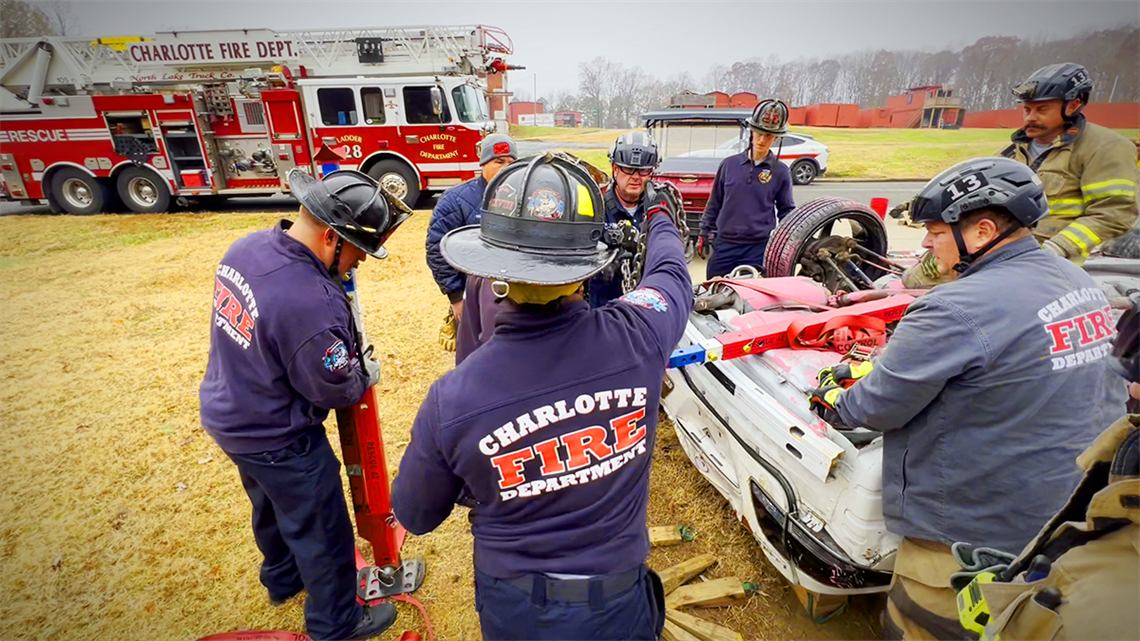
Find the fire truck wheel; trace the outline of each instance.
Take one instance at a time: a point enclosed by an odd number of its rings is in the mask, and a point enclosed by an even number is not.
[[[389,159],[381,161],[374,165],[368,170],[368,174],[379,182],[381,187],[404,202],[408,206],[414,208],[419,198],[420,192],[419,182],[413,170],[404,163],[397,160]]]
[[[113,200],[113,196],[102,182],[77,168],[65,167],[53,174],[51,182],[52,195],[62,209],[69,214],[78,215],[90,215],[104,211],[107,203]]]
[[[171,198],[169,190],[163,179],[153,172],[137,167],[129,167],[119,174],[117,181],[117,188],[118,194],[124,204],[132,211],[138,213],[163,213],[169,209]]]

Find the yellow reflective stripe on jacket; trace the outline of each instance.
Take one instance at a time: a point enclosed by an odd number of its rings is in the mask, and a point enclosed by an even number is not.
[[[1105,188],[1114,187],[1126,187],[1135,188],[1135,182],[1127,179],[1112,179],[1104,181],[1082,185],[1082,191],[1086,194],[1094,192]]]
[[[1116,189],[1118,190],[1103,191],[1092,195],[1086,196],[1085,201],[1087,203],[1106,198],[1117,196],[1122,196],[1130,198],[1135,197],[1135,191],[1127,189]]]
[[[1092,248],[1097,246],[1102,242],[1100,237],[1093,232],[1086,226],[1080,223],[1073,223],[1059,234],[1074,243],[1079,249],[1082,255],[1087,258]]]
[[[1131,197],[1135,197],[1136,185],[1134,181],[1126,179],[1112,179],[1081,186],[1084,197],[1084,202],[1088,203],[1093,201],[1116,196]]]
[[[1085,201],[1078,198],[1057,198],[1049,200],[1049,215],[1065,217],[1078,217],[1083,214]]]

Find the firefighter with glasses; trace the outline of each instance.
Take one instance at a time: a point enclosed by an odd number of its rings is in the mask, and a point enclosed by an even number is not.
[[[638,228],[642,226],[648,206],[659,203],[658,187],[650,179],[660,160],[657,145],[650,135],[644,132],[630,132],[621,135],[615,142],[609,153],[611,163],[612,181],[604,195],[604,223],[609,224],[620,224],[627,223]],[[590,281],[587,287],[589,304],[593,307],[599,307],[623,295],[621,276],[617,260],[612,265]]]
[[[762,270],[769,236],[780,221],[795,208],[790,170],[778,160],[779,151],[772,154],[771,147],[788,132],[789,109],[783,101],[768,99],[760,102],[746,121],[750,135],[747,149],[722,161],[714,180],[714,185],[701,221],[697,252],[702,253],[706,244],[712,243],[712,254],[707,264],[706,277],[710,279],[727,274],[739,265],[750,265]]]

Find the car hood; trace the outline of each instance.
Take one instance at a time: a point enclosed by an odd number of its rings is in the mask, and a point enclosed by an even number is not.
[[[670,174],[681,175],[715,175],[724,158],[691,156],[666,157],[657,168],[657,174],[666,175]]]

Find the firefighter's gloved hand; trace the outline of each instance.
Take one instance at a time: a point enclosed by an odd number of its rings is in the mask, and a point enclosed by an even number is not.
[[[1016,558],[1015,555],[991,548],[976,546],[962,542],[955,542],[951,547],[952,554],[963,570],[951,575],[951,583],[956,591],[960,591],[969,585],[974,578],[983,573],[989,572],[1001,577]]]
[[[708,242],[706,235],[702,234],[698,236],[696,243],[696,251],[699,256],[705,256],[705,248]]]
[[[815,413],[829,423],[843,424],[837,410],[838,401],[843,389],[830,378],[819,387],[808,391],[808,398],[810,406]]]
[[[976,572],[998,565],[1009,565],[1016,559],[1016,555],[989,547],[979,546],[963,542],[954,542],[950,548],[955,559],[964,570]]]
[[[362,359],[366,374],[368,375],[369,381],[368,386],[373,387],[379,383],[381,376],[381,371],[380,364],[372,358],[372,348],[370,346]]]
[[[873,361],[853,361],[823,368],[818,375],[818,381],[821,386],[835,385],[845,389],[850,387],[873,370]]]
[[[444,320],[439,329],[439,341],[441,346],[448,352],[454,352],[456,349],[456,336],[458,323],[453,310],[449,307],[447,315]]]
[[[927,280],[936,281],[942,278],[942,274],[941,269],[934,254],[929,250],[920,257],[919,267],[922,274]]]
[[[1043,250],[1061,258],[1067,258],[1067,255],[1061,246],[1051,240],[1047,240],[1042,243],[1042,248]]]
[[[911,201],[907,201],[894,207],[888,213],[889,216],[895,219],[899,219],[903,217],[903,215],[909,212],[911,205]]]

